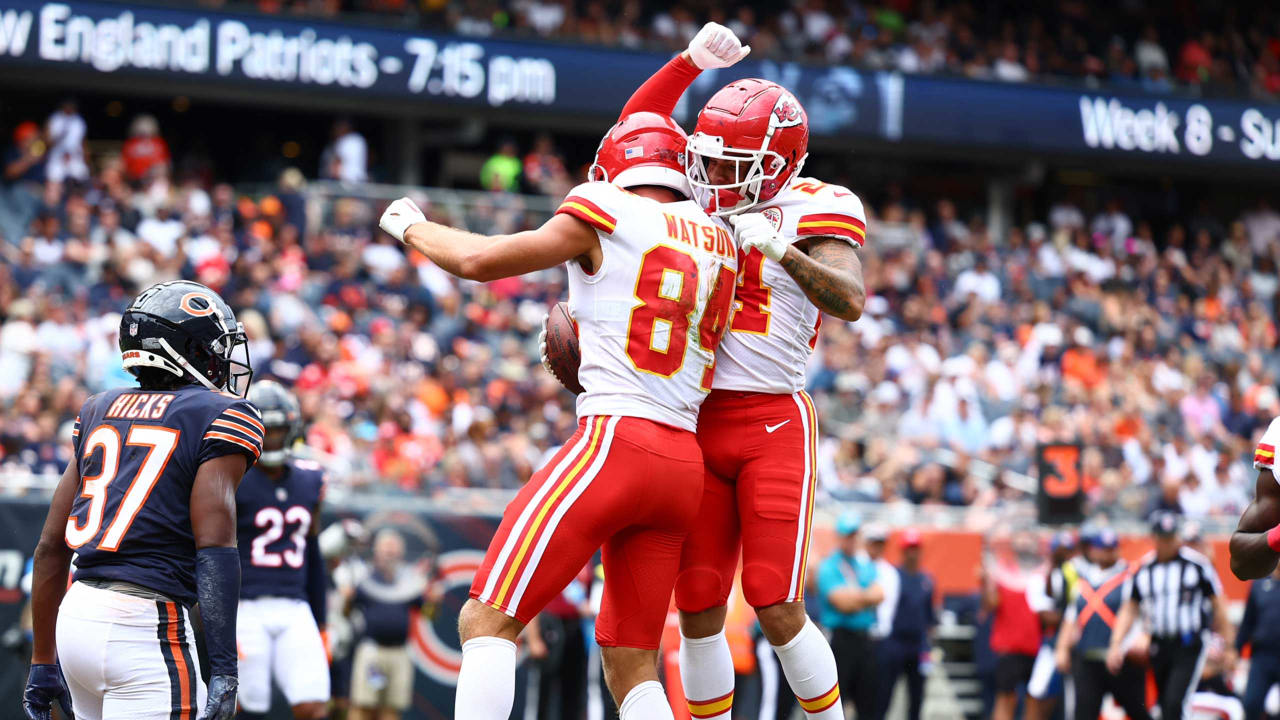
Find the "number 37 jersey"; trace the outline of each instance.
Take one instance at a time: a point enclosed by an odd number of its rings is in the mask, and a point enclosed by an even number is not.
[[[716,349],[727,323],[736,279],[737,251],[729,231],[692,202],[660,203],[605,182],[589,182],[575,188],[556,211],[589,223],[598,233],[604,261],[594,274],[587,274],[577,262],[569,262],[570,308],[578,327],[581,360],[578,377],[584,389],[577,402],[578,416],[614,415],[644,418],[694,432],[698,410],[713,382]]]
[[[74,501],[65,532],[66,544],[77,552],[75,580],[93,578],[124,581],[156,591],[184,604],[193,605],[196,599],[194,571],[195,549],[189,500],[197,471],[204,462],[230,454],[244,454],[251,466],[261,452],[263,429],[258,411],[246,400],[193,385],[169,391],[151,391],[134,388],[116,389],[93,396],[84,403],[73,430],[73,444],[81,481],[81,492]]]
[[[722,390],[779,394],[791,394],[804,389],[808,358],[816,343],[822,314],[780,264],[767,258],[757,249],[741,256],[734,313],[721,345],[714,387]],[[808,178],[799,178],[758,210],[787,238],[794,243],[821,237],[838,238],[860,248],[865,242],[865,219],[863,206],[858,197],[843,187],[824,183]]]

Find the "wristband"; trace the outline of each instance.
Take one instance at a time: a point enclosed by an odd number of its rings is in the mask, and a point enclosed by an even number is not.
[[[1268,547],[1275,552],[1280,553],[1280,525],[1275,526],[1265,533]]]
[[[233,678],[237,677],[238,663],[236,640],[236,616],[239,598],[240,582],[239,552],[236,547],[208,547],[197,550],[196,565],[197,592],[212,675],[225,675]]]

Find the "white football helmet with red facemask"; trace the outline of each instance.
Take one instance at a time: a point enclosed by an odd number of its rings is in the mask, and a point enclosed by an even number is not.
[[[695,132],[689,139],[686,172],[695,197],[710,214],[725,216],[743,212],[774,197],[798,175],[807,156],[808,129],[807,116],[802,106],[790,92],[775,83],[759,79],[744,79],[729,84],[716,93],[700,112]]]
[[[609,182],[624,188],[648,185],[668,188],[687,198],[691,195],[685,171],[687,135],[677,123],[666,115],[650,112],[636,112],[620,119],[603,138],[588,173],[588,180]]]

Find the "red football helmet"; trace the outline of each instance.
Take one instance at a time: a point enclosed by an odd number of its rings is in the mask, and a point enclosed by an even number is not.
[[[700,112],[694,134],[688,140],[689,160],[686,173],[696,199],[713,215],[733,215],[771,199],[799,173],[807,156],[808,128],[806,112],[794,96],[779,84],[759,79],[742,79],[729,84],[713,95]],[[714,172],[709,166],[709,161],[717,161]]]
[[[690,193],[685,171],[687,136],[683,129],[668,116],[652,112],[637,112],[620,119],[603,138],[588,173],[588,180],[611,182],[625,188],[647,185],[655,185],[671,189],[684,197],[689,197]]]

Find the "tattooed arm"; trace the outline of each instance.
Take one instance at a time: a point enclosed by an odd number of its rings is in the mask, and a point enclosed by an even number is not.
[[[803,290],[810,301],[823,312],[838,318],[849,321],[857,320],[862,314],[866,298],[866,294],[861,263],[853,247],[844,239],[830,237],[814,239],[809,245],[807,253],[794,245],[789,246],[779,263]]]

